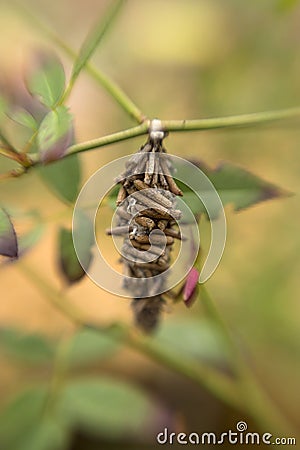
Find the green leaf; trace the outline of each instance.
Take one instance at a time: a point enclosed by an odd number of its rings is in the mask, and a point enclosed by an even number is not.
[[[239,211],[253,205],[270,199],[288,196],[292,194],[282,189],[275,185],[264,180],[244,169],[227,162],[223,163],[214,169],[209,169],[203,162],[193,159],[192,163],[198,167],[207,176],[214,186],[217,191],[224,206],[228,204],[232,204],[235,211]],[[204,193],[204,191],[199,191],[198,194],[194,192],[185,184],[180,181],[180,179],[189,180],[191,176],[189,172],[188,166],[177,164],[175,176],[176,182],[183,193],[183,200],[195,215],[202,213],[206,213],[206,209],[198,196]],[[112,208],[116,208],[116,201],[118,190],[118,185],[111,190],[108,203]],[[218,209],[211,211],[212,218],[218,216]],[[205,193],[205,198],[209,200],[210,191]],[[211,208],[216,203],[212,197]]]
[[[163,323],[154,338],[162,347],[166,347],[173,352],[194,358],[215,363],[226,363],[229,359],[227,348],[223,341],[223,338],[216,326],[212,322],[205,320],[197,320],[193,319],[189,320],[185,319],[177,319]]]
[[[18,243],[16,233],[13,225],[7,212],[2,208],[0,208],[0,255],[12,258],[18,258]]]
[[[64,450],[69,447],[70,435],[69,431],[60,420],[56,420],[51,417],[47,417],[37,424],[21,445],[20,450]]]
[[[33,428],[33,425],[36,425],[46,399],[46,390],[40,387],[32,389],[26,391],[17,396],[9,403],[0,416],[0,448],[7,450],[11,450],[21,448],[20,444],[22,439],[28,432],[28,430]]]
[[[42,179],[53,191],[59,198],[68,203],[74,203],[79,193],[81,177],[81,168],[78,156],[76,154],[69,157],[48,165],[39,167],[38,170]]]
[[[27,363],[42,364],[51,362],[55,352],[55,348],[53,344],[43,336],[38,334],[27,334],[13,328],[0,328],[0,346],[7,355],[16,359],[27,362]]]
[[[94,231],[92,222],[87,215],[83,213],[77,215],[77,221],[73,224],[76,229],[76,233],[82,237],[78,243],[81,259],[84,266],[83,269],[77,257],[73,242],[72,230],[69,230],[62,227],[59,231],[58,242],[58,251],[59,265],[66,280],[69,284],[79,281],[85,274],[85,268],[88,268],[92,260],[92,256],[91,249],[94,243]]]
[[[42,103],[49,108],[54,108],[62,97],[65,87],[65,73],[62,65],[55,55],[40,52],[35,54],[29,70],[26,76],[26,84],[29,92],[33,95],[39,98]]]
[[[46,163],[57,160],[62,157],[72,141],[73,137],[73,119],[67,108],[64,106],[60,106],[48,113],[43,120],[39,128],[37,136],[37,142],[38,148],[42,162]]]
[[[123,382],[117,381],[110,378],[84,378],[86,379],[71,382],[67,385],[61,397],[61,402],[58,407],[62,415],[68,420],[70,425],[88,433],[101,436],[109,440],[113,440],[139,436],[144,438],[147,432],[151,433],[153,426],[157,425],[157,421],[160,411],[158,407],[154,403],[147,395],[135,387]]]
[[[24,109],[20,107],[19,107],[8,113],[9,118],[13,120],[15,122],[35,132],[37,131],[38,127],[37,121],[35,119],[29,112]]]
[[[79,54],[73,65],[72,73],[69,85],[72,86],[79,75],[81,71],[86,65],[107,31],[112,22],[123,3],[123,0],[117,0],[112,3],[112,5],[105,15],[105,16],[100,18],[99,22],[97,23],[95,27],[85,40],[79,52]]]
[[[14,398],[0,415],[0,448],[4,450],[65,450],[68,439],[68,429],[63,421],[44,414],[44,408],[46,404],[47,396],[47,390],[43,387],[37,387],[21,393]]]
[[[266,181],[246,170],[240,167],[234,165],[228,162],[223,163],[214,169],[210,169],[200,161],[191,161],[195,164],[205,173],[216,189],[224,206],[228,204],[232,204],[235,211],[239,211],[258,203],[275,198],[284,197],[290,195],[290,193],[273,184]],[[194,214],[205,212],[205,208],[196,194],[189,189],[189,187],[180,182],[177,183],[184,193],[183,199],[191,209]],[[188,179],[188,173],[185,173],[186,168],[179,165],[176,173],[176,177],[181,178]],[[201,192],[198,193],[201,197]]]
[[[73,366],[80,366],[95,363],[114,354],[118,350],[120,346],[117,342],[106,335],[94,330],[85,329],[75,334],[70,345],[69,356],[69,363]]]

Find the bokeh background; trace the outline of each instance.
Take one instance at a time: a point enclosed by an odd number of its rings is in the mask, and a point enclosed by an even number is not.
[[[245,2],[240,0],[156,0],[148,1],[128,0],[116,22],[93,57],[93,62],[106,73],[111,75],[148,116],[164,119],[183,119],[219,116],[284,108],[300,105],[300,87],[299,83],[300,9],[296,2],[269,0]],[[199,158],[212,167],[225,160],[239,165],[295,194],[291,197],[259,204],[239,213],[234,213],[231,206],[226,207],[228,226],[227,246],[219,268],[207,285],[215,300],[222,316],[243,348],[262,385],[294,427],[300,427],[299,410],[300,399],[299,380],[300,359],[299,294],[300,247],[299,230],[300,211],[299,207],[300,139],[299,122],[293,121],[245,129],[174,133],[167,138],[166,145],[170,153],[180,156]],[[244,417],[189,381],[153,363],[143,356],[125,348],[105,360],[95,361],[83,370],[95,375],[104,374],[126,380],[140,387],[165,404],[185,430],[193,431],[226,430]],[[18,210],[39,209],[46,226],[45,235],[24,258],[29,265],[44,274],[57,290],[64,287],[57,264],[57,224],[70,224],[71,212],[47,188],[33,169],[28,175],[1,183],[0,198],[2,203]],[[75,328],[65,317],[51,306],[14,263],[0,268],[0,326],[20,329],[27,333],[37,333],[57,339],[71,335]],[[8,2],[2,0],[0,7],[0,77],[2,89],[21,90],[24,66],[35,48],[53,49],[60,57],[68,75],[71,69],[71,61],[20,12]],[[107,94],[86,74],[82,72],[68,103],[75,118],[76,141],[80,142],[133,126],[132,122]],[[74,48],[78,49],[91,26],[108,5],[106,0],[53,1],[20,1],[22,6],[45,23]],[[103,324],[119,321],[131,323],[132,319],[128,300],[115,297],[101,290],[87,278],[67,290],[72,302]],[[2,351],[0,357],[0,406],[4,406],[11,397],[28,385],[51,378],[51,370],[18,362]],[[143,142],[144,137],[128,141],[82,154],[83,182],[98,168],[117,157],[136,151]],[[195,304],[191,311],[179,302],[164,318],[164,327],[183,322],[187,325],[196,318],[203,328],[203,358],[217,358],[201,304]],[[72,449],[120,448],[120,443],[107,442],[78,432],[72,442]],[[1,173],[11,168],[11,163],[0,158]],[[103,235],[103,245],[110,249],[110,239]],[[151,447],[155,444],[136,444],[138,448]],[[135,448],[131,442],[128,448]]]

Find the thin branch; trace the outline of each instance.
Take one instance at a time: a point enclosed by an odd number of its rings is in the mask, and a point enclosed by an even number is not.
[[[88,64],[86,67],[86,71],[93,77],[95,81],[102,85],[102,86],[122,108],[128,115],[138,123],[142,123],[147,120],[147,116],[143,114],[141,110],[137,107],[130,97],[123,91],[117,83],[116,83],[107,75],[95,68],[95,66]]]
[[[204,119],[186,120],[170,120],[162,121],[163,130],[171,132],[190,131],[196,130],[195,131],[225,128],[232,128],[245,127],[269,123],[276,121],[300,117],[300,107],[293,107],[286,109],[262,112],[221,117]]]
[[[226,404],[243,412],[245,406],[242,401],[235,385],[235,381],[224,375],[213,368],[198,361],[196,362],[188,358],[183,355],[179,356],[175,353],[161,346],[151,338],[137,338],[132,334],[128,334],[125,341],[126,345],[144,355],[163,366],[175,372],[183,375],[187,378],[195,382],[206,389]]]
[[[259,113],[245,114],[232,116],[207,119],[191,120],[171,120],[161,121],[162,129],[166,132],[203,131],[205,130],[225,128],[240,128],[269,123],[276,121],[300,117],[300,107],[274,111],[268,111]],[[78,144],[72,145],[65,156],[76,153],[87,151],[114,143],[142,135],[147,134],[149,130],[150,120],[136,127],[131,128],[96,139]]]
[[[31,167],[32,166],[32,162],[29,156],[28,156],[24,153],[19,152],[9,145],[5,139],[3,139],[3,134],[0,134],[0,139],[2,140],[2,144],[0,141],[0,155],[1,155],[18,163],[25,168]],[[19,175],[18,173],[17,176]]]
[[[54,360],[54,364],[51,378],[50,383],[41,416],[41,420],[46,419],[52,415],[59,400],[59,397],[65,381],[69,367],[68,357],[71,347],[72,343],[72,339],[63,339],[58,343],[57,347]]]
[[[223,318],[220,314],[212,298],[204,284],[199,284],[198,288],[200,300],[204,307],[207,313],[210,318],[216,325],[223,336],[225,342],[231,354],[234,361],[234,367],[238,373],[240,366],[240,352],[232,335],[232,334]]]
[[[0,132],[0,141],[4,144],[5,148],[9,150],[11,154],[19,155],[19,152],[17,150],[3,133],[1,129]]]
[[[21,176],[25,173],[26,173],[26,168],[22,167],[19,167],[19,168],[11,170],[11,171],[0,174],[0,182],[8,179],[17,178]]]
[[[121,87],[108,76],[98,69],[90,63],[86,65],[85,70],[93,77],[95,81],[101,85],[122,108],[126,113],[138,123],[143,123],[146,119],[146,117],[137,106],[121,88]],[[68,56],[74,61],[77,57],[77,53],[70,47],[50,28],[27,10],[19,4],[15,6],[18,12],[20,13],[41,32],[45,35],[63,51]]]
[[[67,152],[64,156],[65,157],[72,155],[75,153],[79,153],[87,151],[109,145],[113,143],[119,142],[125,140],[127,140],[139,136],[147,134],[149,126],[149,122],[148,121],[144,123],[135,127],[131,128],[118,132],[95,139],[74,145],[70,147]]]
[[[4,156],[4,157],[8,158],[17,162],[19,162],[19,153],[12,150],[10,148],[3,145],[1,145],[0,151],[0,155]]]
[[[201,284],[199,287],[200,298],[206,309],[210,317],[219,329],[223,336],[231,355],[232,365],[240,384],[241,392],[245,403],[247,403],[249,408],[265,430],[272,424],[278,432],[286,433],[295,436],[295,431],[278,406],[273,402],[269,396],[261,387],[251,367],[245,361],[239,347],[234,339],[230,330],[220,314],[211,296],[208,292],[205,285]]]
[[[18,152],[16,148],[11,144],[3,134],[1,130],[0,133],[0,155],[1,155],[18,163],[26,169],[27,168],[32,166],[32,162],[29,156],[22,152]],[[22,172],[18,170],[16,172],[16,176],[19,176]],[[14,174],[14,171],[11,173]]]
[[[167,132],[171,131],[175,132],[196,130],[201,131],[220,128],[229,128],[246,127],[260,124],[264,124],[276,121],[300,117],[300,107],[288,109],[241,115],[207,119],[176,121],[178,120],[161,121],[163,130]],[[74,154],[88,151],[140,136],[145,135],[149,132],[150,120],[146,120],[140,125],[92,140],[76,144],[70,147],[64,157],[64,158]],[[39,159],[38,154],[31,154],[30,159],[23,153],[18,155],[18,162],[26,167],[32,167],[39,164]]]
[[[114,0],[111,6],[101,18],[100,20],[88,35],[86,39],[83,43],[80,50],[77,58],[75,59],[70,80],[61,101],[62,104],[66,100],[71,92],[78,77],[82,70],[85,68],[93,54],[99,45],[104,36],[107,32],[112,24],[125,0]]]

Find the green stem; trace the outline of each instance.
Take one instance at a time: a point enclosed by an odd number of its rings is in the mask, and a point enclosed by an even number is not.
[[[224,337],[226,343],[231,354],[233,368],[237,377],[237,381],[243,400],[247,405],[252,414],[259,422],[262,428],[266,431],[275,431],[285,433],[289,433],[290,436],[295,436],[295,430],[282,413],[265,392],[262,388],[251,368],[245,361],[236,342],[233,337],[230,330],[220,314],[211,296],[205,287],[202,283],[199,287],[201,300],[211,318],[217,326]]]
[[[139,136],[144,135],[148,133],[149,124],[150,123],[146,122],[142,124],[135,127],[131,128],[118,132],[105,136],[99,138],[70,146],[67,152],[64,156],[65,157],[72,155],[75,153],[79,153],[106,146],[110,144],[133,138]]]
[[[23,167],[19,167],[19,168],[11,170],[11,171],[4,173],[0,174],[0,182],[6,180],[14,178],[17,178],[21,176],[25,173],[26,173],[26,169]]]
[[[0,154],[5,157],[15,161],[18,162],[19,162],[19,153],[14,151],[9,148],[3,147],[3,145],[0,149]]]
[[[177,132],[197,130],[200,131],[212,129],[245,127],[298,117],[300,117],[300,107],[293,108],[275,111],[271,111],[233,116],[206,119],[192,120],[178,120],[161,121],[162,129],[167,132]],[[142,135],[147,134],[149,130],[150,121],[146,121],[141,125],[131,128],[96,139],[71,146],[65,156],[76,153],[87,151],[114,143]]]
[[[116,83],[108,76],[94,67],[93,65],[89,64],[86,67],[86,71],[101,85],[122,108],[128,115],[138,123],[142,123],[147,120],[147,116],[143,114],[141,110],[137,107],[130,97],[123,91],[117,83]]]
[[[2,145],[0,148],[0,155],[1,155],[14,161],[18,163],[26,169],[32,166],[32,162],[30,158],[30,157],[23,153],[20,153],[9,145],[9,146]],[[3,137],[1,134],[0,139]],[[1,140],[4,142],[4,139]]]
[[[70,80],[68,85],[62,98],[60,103],[65,102],[71,92],[78,77],[81,72],[85,67],[106,33],[110,27],[117,15],[120,9],[124,2],[124,0],[114,0],[111,6],[104,15],[101,19],[99,23],[97,23],[94,29],[89,34],[86,39],[82,45],[77,58],[76,58],[74,63]]]
[[[70,350],[71,344],[71,340],[67,339],[63,339],[58,345],[56,352],[51,380],[43,411],[43,417],[47,417],[47,416],[52,414],[53,410],[54,409],[59,398],[60,393],[64,385],[65,380],[69,365],[68,364],[68,357]]]
[[[224,128],[230,128],[245,127],[267,123],[273,122],[275,121],[300,117],[300,107],[293,107],[286,109],[262,112],[221,117],[204,119],[186,120],[170,120],[162,121],[162,126],[165,131],[183,131],[204,130]]]
[[[18,156],[19,154],[18,150],[17,150],[3,133],[1,129],[0,131],[0,140],[4,145],[6,148],[10,153],[15,155]]]
[[[0,133],[0,141],[2,141],[2,146],[0,142],[0,155],[1,155],[14,161],[18,163],[26,169],[32,166],[32,162],[30,158],[30,157],[23,153],[18,152],[8,141],[4,136],[4,135]]]
[[[300,116],[300,107],[293,108],[275,111],[269,111],[257,113],[208,119],[173,121],[161,121],[162,129],[167,132],[171,131],[175,132],[196,130],[201,131],[212,129],[246,127],[251,125],[255,125],[269,123],[275,121],[295,118]],[[145,120],[140,125],[92,140],[76,144],[70,147],[64,157],[67,157],[74,154],[88,151],[115,143],[134,138],[140,136],[145,135],[149,132],[150,120]],[[35,165],[39,163],[39,154],[32,154],[30,157],[30,162],[26,161],[26,167]]]
[[[29,153],[35,140],[36,139],[38,134],[38,130],[36,131],[35,131],[26,144],[23,150],[24,155],[25,154]]]
[[[85,70],[93,77],[95,81],[101,85],[122,108],[128,115],[138,123],[143,123],[146,119],[146,117],[137,106],[121,88],[121,87],[108,76],[91,64],[89,63],[85,66]],[[63,52],[73,60],[77,59],[77,53],[62,40],[54,31],[24,8],[19,5],[15,5],[18,11],[32,24],[38,29],[60,48]]]
[[[141,338],[137,339],[133,334],[127,333],[125,340],[126,345],[144,355],[153,361],[171,370],[180,374],[202,386],[226,404],[237,409],[242,411],[244,408],[235,386],[234,380],[222,374],[213,368],[192,360],[183,355],[179,355],[161,346],[151,339]]]
[[[232,355],[232,359],[235,360],[233,365],[236,366],[236,359],[240,359],[240,353],[235,341],[230,331],[222,317],[219,313],[211,296],[207,290],[205,284],[199,284],[199,291],[201,302],[204,306],[208,314],[212,320],[216,325],[222,334]]]

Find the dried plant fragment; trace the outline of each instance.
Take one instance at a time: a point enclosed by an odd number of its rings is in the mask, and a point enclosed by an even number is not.
[[[182,239],[181,233],[177,230],[176,222],[181,216],[181,211],[176,208],[176,195],[183,195],[171,176],[172,168],[162,144],[164,133],[152,136],[151,132],[148,141],[127,161],[124,172],[114,180],[121,185],[117,196],[116,227],[106,231],[109,235],[124,236],[123,245],[121,249],[124,279],[124,287],[133,297],[132,306],[136,325],[144,331],[149,333],[155,329],[159,321],[165,302],[163,295],[166,276],[162,276],[170,267],[174,239]],[[141,283],[140,279],[146,282]]]

